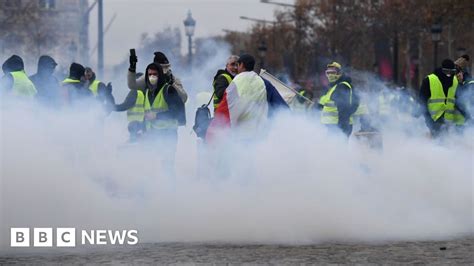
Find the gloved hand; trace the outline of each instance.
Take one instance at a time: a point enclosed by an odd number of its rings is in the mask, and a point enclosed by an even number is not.
[[[136,70],[136,64],[138,60],[136,55],[130,55],[129,60],[130,65],[129,67],[129,71],[131,72],[135,72]]]
[[[172,85],[174,82],[174,77],[170,69],[168,72],[168,73],[165,74],[166,78],[166,82],[170,85]]]

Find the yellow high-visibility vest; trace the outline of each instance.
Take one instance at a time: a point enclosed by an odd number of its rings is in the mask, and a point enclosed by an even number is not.
[[[95,98],[98,94],[98,86],[100,82],[99,80],[95,80],[90,84],[89,89],[92,93],[94,96]]]
[[[213,96],[213,100],[214,110],[216,110],[221,100],[221,99],[218,98],[215,92],[214,92]],[[220,74],[225,77],[228,82],[229,85],[232,81],[232,77],[229,74],[225,73],[222,73],[224,74]],[[215,85],[215,80],[213,83],[213,88]]]
[[[133,121],[142,122],[144,121],[145,113],[145,96],[142,90],[138,89],[137,91],[136,89],[137,94],[135,104],[133,107],[127,110],[127,120],[130,122],[135,122]]]
[[[34,97],[37,93],[37,91],[32,81],[31,81],[23,70],[19,71],[10,72],[13,78],[13,82],[12,91],[13,95],[18,96]]]
[[[455,96],[458,84],[457,78],[454,75],[452,84],[448,91],[448,95],[446,96],[443,90],[442,84],[438,77],[434,74],[428,75],[431,95],[427,103],[428,110],[434,122],[443,116],[444,116],[445,121],[451,122],[455,122]]]
[[[178,121],[175,119],[160,119],[159,115],[160,113],[168,111],[168,105],[165,99],[164,94],[168,89],[170,85],[166,84],[160,89],[158,94],[154,100],[151,104],[148,95],[149,89],[145,93],[145,113],[155,113],[158,118],[150,121],[146,121],[146,126],[147,130],[152,129],[172,129],[178,127]]]
[[[331,98],[338,84],[343,84],[349,88],[350,90],[350,104],[352,104],[352,87],[348,82],[344,81],[344,82],[339,83],[330,88],[326,94],[320,98],[319,103],[319,104],[323,105],[323,107],[321,117],[321,123],[324,124],[338,124],[339,120],[339,115],[337,107],[334,102]],[[352,115],[350,118],[350,124],[354,123],[353,122]]]

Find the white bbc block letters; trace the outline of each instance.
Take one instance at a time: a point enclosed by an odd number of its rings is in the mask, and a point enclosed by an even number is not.
[[[13,247],[29,247],[30,245],[29,228],[11,228],[10,233],[10,238],[11,242],[10,246]]]
[[[34,228],[33,232],[33,246],[36,247],[52,247],[53,245],[53,232],[52,228]]]
[[[59,247],[75,247],[76,245],[76,232],[75,228],[57,228],[56,231],[56,246]]]
[[[65,247],[76,247],[76,238],[78,237],[83,241],[78,245],[136,245],[139,241],[137,230],[88,230],[79,230],[77,233],[75,228],[54,228],[37,227],[33,228],[10,228],[10,246],[13,247]]]

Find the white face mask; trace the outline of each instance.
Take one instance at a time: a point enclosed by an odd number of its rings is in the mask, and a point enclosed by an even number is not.
[[[150,84],[152,85],[156,85],[158,81],[158,77],[154,75],[152,75],[148,77],[149,79]]]

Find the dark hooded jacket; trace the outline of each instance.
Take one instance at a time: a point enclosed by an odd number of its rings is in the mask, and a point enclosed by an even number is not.
[[[341,82],[347,82],[352,85],[352,81],[350,77],[342,75],[338,80],[332,83],[329,83],[328,87],[323,94],[324,96],[330,88],[337,84],[337,86],[331,97],[335,104],[338,110],[339,117],[338,118],[338,126],[346,135],[350,135],[352,131],[352,126],[350,123],[350,118],[353,113],[357,110],[359,103],[359,98],[357,94],[352,87],[352,103],[351,100],[351,89]],[[322,106],[319,107],[322,108]]]
[[[66,100],[68,104],[71,103],[86,99],[92,99],[93,95],[87,86],[87,84],[80,79],[84,76],[85,68],[80,64],[76,63],[72,63],[70,67],[69,75],[68,79],[77,80],[81,82],[75,83],[63,83],[63,89],[67,98]]]
[[[168,106],[168,111],[163,112],[158,114],[157,119],[176,119],[179,125],[185,125],[186,121],[184,104],[177,91],[173,86],[166,83],[166,78],[162,68],[160,65],[161,64],[153,63],[148,65],[145,72],[145,82],[147,90],[148,99],[150,100],[150,106],[154,101],[161,89],[166,89],[163,93],[164,98]],[[156,87],[157,89],[153,90],[151,85],[147,74],[149,69],[153,64],[158,70],[158,82]]]
[[[429,78],[425,77],[422,82],[420,89],[419,97],[421,102],[420,105],[422,109],[423,115],[424,113],[426,123],[429,129],[433,132],[439,130],[441,126],[444,122],[444,117],[439,118],[437,121],[433,121],[429,112],[427,104],[428,100],[431,96],[431,92],[430,87]],[[445,95],[447,95],[449,89],[453,83],[453,76],[449,77],[443,73],[441,68],[437,68],[434,73],[439,79],[442,85]]]
[[[218,100],[218,102],[221,102],[226,88],[229,86],[229,82],[227,80],[222,74],[227,74],[233,78],[234,76],[225,69],[219,69],[214,77],[213,82],[213,84],[214,92]]]
[[[9,73],[11,72],[20,71],[24,70],[24,64],[22,58],[16,55],[13,55],[5,61],[3,65],[2,64],[2,69],[5,75],[4,75],[0,81],[0,90],[10,91],[12,89],[13,83],[13,76]]]
[[[6,60],[2,66],[2,69],[4,73],[18,71],[24,70],[24,64],[22,58],[16,55],[14,55],[12,56]]]
[[[57,64],[53,58],[46,55],[44,55],[39,58],[38,64],[37,73],[31,76],[30,79],[34,84],[38,92],[37,96],[39,101],[46,104],[53,106],[58,104],[59,98],[60,88],[59,83],[57,79],[53,74],[55,68]]]

